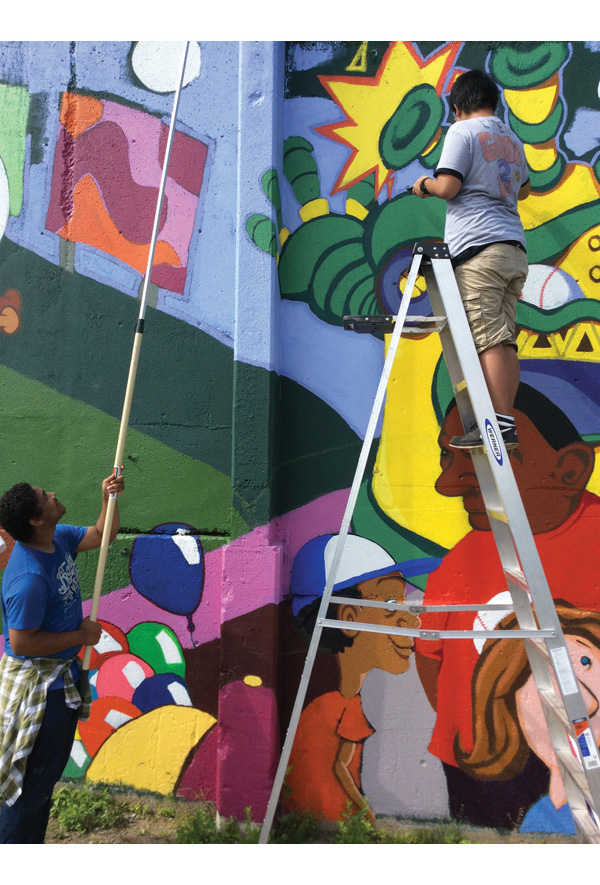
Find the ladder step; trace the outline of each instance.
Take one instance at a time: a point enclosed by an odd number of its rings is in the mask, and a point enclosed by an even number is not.
[[[580,829],[591,843],[596,844],[600,843],[600,830],[588,810],[581,808],[574,808],[570,803],[570,808],[572,815]]]
[[[566,774],[569,775],[583,795],[591,801],[591,795],[585,773],[578,759],[576,759],[568,749],[563,750],[555,748],[556,755],[558,760],[562,765]]]
[[[361,333],[381,333],[386,334],[392,332],[395,326],[395,315],[357,315],[343,317],[343,329]],[[408,315],[405,319],[402,334],[418,334],[424,331],[441,331],[447,324],[447,316],[424,316]]]
[[[529,593],[529,585],[523,571],[517,567],[504,567],[504,572],[507,577],[524,591]]]
[[[504,523],[508,523],[508,518],[506,513],[503,508],[499,507],[487,507],[487,513],[489,517]]]
[[[533,651],[543,659],[545,663],[551,665],[551,656],[544,642],[538,638],[531,638],[525,640],[529,649]]]
[[[561,698],[551,689],[539,688],[538,691],[542,704],[557,718],[566,729],[570,728],[570,722],[565,708]]]

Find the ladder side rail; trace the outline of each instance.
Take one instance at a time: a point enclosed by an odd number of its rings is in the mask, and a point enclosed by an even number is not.
[[[393,365],[395,359],[408,309],[422,260],[421,254],[416,254],[413,258],[388,349],[363,443],[357,467],[335,547],[332,563],[318,613],[317,618],[287,731],[286,736],[259,839],[259,844],[266,844],[272,826],[300,717],[322,630],[322,624],[328,608],[341,558],[375,434]]]
[[[486,445],[488,454],[473,452],[472,458],[486,505],[491,494],[497,499],[504,513],[510,514],[509,529],[516,554],[527,579],[540,625],[556,628],[558,637],[562,637],[562,630],[538,552],[530,530],[529,523],[516,482],[510,461],[495,419],[495,414],[483,375],[451,264],[450,259],[432,259],[432,275],[425,272],[428,289],[433,308],[437,312],[440,306],[446,309],[449,330],[453,342],[461,341],[460,354],[454,346],[451,361],[456,360],[457,366],[448,366],[453,385],[457,387],[456,369],[459,365],[462,379],[473,378],[481,380],[464,391],[464,397],[457,393],[457,406],[467,422],[471,413],[468,403],[472,406],[472,413],[481,430],[484,441],[488,442],[484,428],[489,423],[495,435],[498,447],[496,454]],[[543,588],[541,593],[535,592],[538,587]],[[444,292],[444,298],[440,293],[441,288]]]
[[[483,375],[450,260],[446,258],[433,258],[431,262],[431,273],[426,265],[424,272],[434,313],[446,312],[450,341],[443,340],[445,358],[448,349],[447,365],[456,394],[456,401],[463,421],[469,422],[472,415],[481,429],[488,454],[474,452],[473,460],[483,494],[485,485],[488,496],[499,500],[504,512],[511,515],[508,525],[512,544],[527,580],[539,627],[552,629],[556,635],[545,640],[551,655],[551,663],[556,676],[560,694],[571,723],[572,738],[576,739],[574,723],[585,721],[591,733],[591,725],[567,649],[564,635],[529,524],[507,452],[496,422],[495,414]],[[595,807],[600,810],[600,768],[587,767],[588,779],[593,790]],[[531,625],[532,608],[516,597],[515,608],[518,619],[524,618],[524,625]],[[481,380],[468,389],[460,382],[472,377]],[[490,425],[496,440],[495,451],[485,430]],[[459,354],[454,344],[460,340],[461,349]],[[501,539],[506,549],[507,540],[504,535]]]

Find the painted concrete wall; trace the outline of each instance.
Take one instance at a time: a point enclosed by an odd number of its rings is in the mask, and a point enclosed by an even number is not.
[[[276,269],[244,234],[245,207],[261,200],[260,177],[279,151],[283,84],[283,44],[191,43],[170,163],[125,456],[127,495],[121,501],[121,535],[110,550],[99,613],[106,631],[92,661],[95,701],[90,722],[82,724],[66,774],[215,800],[223,814],[243,814],[246,804],[261,812],[278,743],[275,691],[278,675],[276,605],[280,601],[282,548],[271,531],[275,393],[272,372],[278,358]],[[2,43],[0,78],[2,235],[1,256],[2,488],[22,479],[59,492],[73,524],[89,524],[97,519],[100,481],[112,467],[182,45],[117,42]],[[88,612],[98,557],[88,553],[77,560]],[[246,769],[247,740],[258,741],[254,767]]]
[[[500,112],[526,144],[533,193],[522,206],[530,270],[517,316],[524,387],[517,418],[524,441],[515,469],[566,626],[578,651],[577,668],[593,700],[600,651],[597,626],[598,408],[599,184],[600,47],[595,43],[358,43],[192,43],[180,109],[127,446],[120,536],[110,550],[99,615],[106,630],[92,660],[96,698],[90,723],[81,726],[66,775],[216,801],[220,814],[262,817],[297,686],[334,536],[339,529],[384,360],[385,340],[343,331],[343,315],[395,312],[415,241],[443,238],[444,204],[408,196],[405,186],[435,166],[450,117],[446,95],[457,72],[473,67],[487,68],[505,90]],[[58,490],[68,509],[65,520],[84,525],[97,516],[100,480],[111,471],[180,49],[171,43],[0,43],[0,371],[2,375],[1,486],[23,479]],[[334,817],[362,790],[374,813],[434,816],[490,807],[518,827],[529,809],[537,826],[566,827],[564,797],[537,723],[524,664],[511,671],[489,644],[464,646],[466,664],[454,668],[448,648],[431,649],[441,660],[437,715],[427,697],[433,685],[406,646],[351,633],[340,634],[354,642],[319,653],[292,762],[289,803]],[[424,593],[485,603],[503,590],[467,463],[450,459],[437,440],[451,394],[435,336],[403,343],[354,518],[345,578],[363,589],[373,571],[391,569],[392,578],[367,590],[419,601]],[[97,560],[91,553],[77,559],[88,609]],[[331,773],[340,747],[350,756],[346,773]],[[413,311],[429,309],[422,279]],[[499,672],[508,674],[504,696],[491,691]],[[459,710],[460,740],[454,751],[455,725],[447,710]],[[339,617],[356,619],[357,606],[340,606]],[[511,752],[494,754],[502,733]]]

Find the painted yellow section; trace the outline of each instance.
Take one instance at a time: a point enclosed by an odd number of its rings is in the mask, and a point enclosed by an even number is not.
[[[442,136],[442,131],[440,127],[436,133],[430,144],[422,151],[422,156],[426,157],[438,144]]]
[[[591,477],[586,487],[586,490],[600,496],[600,446],[595,448],[596,459],[595,462],[595,467]]]
[[[376,78],[327,78],[327,85],[339,107],[345,112],[347,121],[331,127],[331,134],[333,138],[339,133],[340,140],[352,147],[354,154],[342,177],[335,185],[338,190],[346,188],[353,182],[375,171],[377,193],[382,188],[389,171],[379,155],[379,137],[382,129],[395,112],[404,97],[412,88],[426,82],[440,90],[447,70],[447,62],[457,49],[452,45],[425,62],[417,58],[405,42],[397,42],[390,51],[384,68]]]
[[[163,794],[172,794],[188,754],[216,722],[216,718],[194,708],[179,706],[163,706],[127,723],[117,730],[101,747],[88,768],[86,778],[93,782],[111,784],[122,784],[138,790],[149,790]]]
[[[251,687],[259,687],[262,683],[262,679],[258,676],[248,675],[244,677],[243,682],[247,685]]]
[[[565,173],[556,187],[551,192],[538,194],[533,193],[519,205],[521,219],[525,230],[531,230],[574,208],[598,199],[600,195],[600,188],[591,168],[583,165],[574,163],[567,166]]]
[[[438,439],[439,428],[431,400],[431,388],[433,372],[441,354],[441,347],[437,333],[417,340],[406,338],[401,339],[388,386],[381,437],[372,483],[373,492],[379,506],[397,524],[448,548],[453,547],[469,530],[468,520],[462,504],[462,498],[448,498],[437,494],[434,486],[440,472]],[[387,335],[386,349],[390,342]]]
[[[580,236],[570,247],[558,267],[571,275],[578,283],[585,295],[591,298],[600,299],[600,223]]]
[[[364,220],[368,214],[369,210],[360,203],[352,198],[347,198],[345,208],[346,214],[354,216],[360,220]]]
[[[534,360],[539,359],[558,359],[567,361],[588,362],[600,363],[600,326],[597,322],[589,320],[580,322],[562,331],[540,334],[536,332],[523,330],[519,334],[517,341],[520,359]]]
[[[524,145],[525,156],[529,167],[534,171],[544,171],[552,166],[558,156],[557,151],[553,143],[544,145],[537,146],[531,145]]]
[[[352,71],[365,72],[367,69],[367,57],[368,41],[363,41],[350,64],[346,68],[347,71]]]
[[[559,92],[559,81],[556,74],[550,81],[546,81],[549,85],[538,86],[531,89],[515,90],[505,89],[504,94],[507,104],[516,117],[529,124],[537,124],[544,121],[551,113],[555,106]]]
[[[302,220],[305,222],[317,217],[329,214],[329,205],[327,199],[320,198],[308,202],[301,208],[299,213]]]

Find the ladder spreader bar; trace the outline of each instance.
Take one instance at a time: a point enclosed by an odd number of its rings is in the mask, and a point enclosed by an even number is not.
[[[385,609],[389,611],[395,610],[406,611],[415,614],[420,614],[433,611],[438,612],[469,611],[475,612],[482,611],[502,611],[508,614],[513,611],[512,607],[506,603],[466,604],[429,605],[406,603],[399,603],[392,599],[385,601],[374,600],[352,597],[335,596],[330,599],[329,605],[344,604]]]
[[[406,636],[431,641],[436,641],[442,638],[460,639],[465,638],[480,638],[495,639],[500,638],[516,640],[537,637],[552,638],[556,635],[554,630],[496,630],[424,630],[409,628],[392,627],[368,623],[321,618],[317,618],[317,625],[322,628],[349,629],[350,627],[353,631]]]

